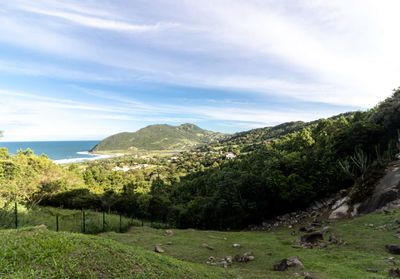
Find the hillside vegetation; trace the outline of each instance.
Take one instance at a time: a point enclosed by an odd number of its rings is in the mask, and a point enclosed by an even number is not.
[[[374,108],[364,112],[349,113],[308,123],[297,122],[287,123],[271,128],[252,130],[221,141],[199,146],[191,150],[169,156],[127,156],[104,161],[93,162],[77,165],[57,166],[45,157],[36,157],[28,151],[23,151],[12,157],[3,149],[0,155],[0,193],[5,200],[17,199],[28,204],[37,203],[42,205],[75,209],[86,209],[116,211],[125,215],[166,223],[179,228],[224,229],[241,229],[270,219],[282,214],[304,208],[315,201],[337,193],[341,190],[346,190],[353,204],[368,198],[386,166],[400,150],[399,140],[400,118],[400,89],[392,96]]]
[[[141,129],[136,132],[125,132],[110,136],[102,141],[92,149],[93,152],[102,151],[113,151],[117,150],[121,151],[136,150],[184,150],[199,144],[209,143],[210,142],[222,138],[224,134],[204,130],[193,124],[183,124],[179,126],[163,125],[152,125]]]

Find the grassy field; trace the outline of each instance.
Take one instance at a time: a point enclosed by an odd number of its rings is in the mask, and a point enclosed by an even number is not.
[[[72,210],[47,207],[36,207],[28,209],[20,205],[18,207],[18,227],[36,226],[41,225],[46,225],[49,230],[56,230],[57,226],[57,214],[58,216],[58,225],[59,231],[78,232],[83,232],[83,212],[80,210]],[[121,221],[119,215],[111,214],[105,214],[105,231],[114,231],[119,232],[120,230],[125,231],[132,226],[137,226],[141,225],[141,221],[128,218],[122,216]],[[101,212],[97,212],[85,210],[85,232],[94,234],[95,233],[103,232],[103,215]],[[0,228],[15,228],[15,222],[14,205],[13,205],[5,209],[0,210]]]
[[[174,236],[165,236],[165,231],[152,229],[147,227],[139,228],[132,228],[127,234],[106,233],[101,236],[134,247],[142,247],[148,250],[152,250],[155,244],[162,244],[166,255],[186,261],[206,265],[207,258],[212,256],[218,259],[248,252],[252,252],[256,260],[246,263],[234,263],[229,269],[241,278],[304,278],[299,271],[276,272],[272,270],[273,264],[284,258],[292,256],[298,256],[305,266],[305,271],[310,273],[315,278],[325,279],[340,278],[346,279],[351,278],[375,279],[382,278],[389,278],[388,269],[395,266],[386,259],[393,256],[387,253],[383,247],[387,244],[400,244],[400,240],[396,236],[397,225],[396,220],[400,220],[400,210],[390,214],[373,214],[353,219],[329,223],[330,230],[325,234],[326,241],[330,234],[334,233],[336,237],[346,243],[341,245],[332,244],[324,248],[305,249],[296,247],[295,243],[300,235],[298,228],[286,229],[279,229],[271,233],[261,232],[226,232],[183,230],[174,230]],[[378,269],[377,273],[366,272],[368,268]],[[233,248],[234,243],[242,244],[240,248]],[[214,250],[206,249],[203,244],[206,244]],[[395,257],[395,262],[399,261],[400,257]]]
[[[0,278],[14,279],[79,278],[85,279],[94,278],[147,278],[152,279],[165,278],[178,279],[191,278],[195,279],[212,278],[233,278],[228,271],[216,268],[212,268],[202,265],[189,263],[147,251],[138,247],[131,247],[108,239],[80,234],[61,232],[54,232],[44,229],[31,227],[18,230],[6,230],[0,231]]]
[[[173,235],[167,236],[165,230],[146,227],[133,227],[126,233],[107,232],[94,236],[62,232],[57,233],[50,230],[30,227],[17,230],[0,230],[0,278],[176,278],[236,278],[251,279],[264,278],[304,278],[303,271],[318,279],[353,278],[373,279],[388,278],[388,270],[397,266],[400,256],[395,256],[391,262],[387,259],[394,256],[386,252],[384,246],[388,244],[400,244],[396,231],[399,230],[400,210],[389,214],[376,213],[353,219],[327,223],[329,228],[325,234],[324,243],[328,243],[328,237],[333,234],[343,244],[330,244],[323,248],[305,249],[298,246],[295,241],[302,235],[298,231],[298,227],[277,229],[271,232],[228,232],[185,230],[173,230]],[[256,260],[245,263],[234,263],[226,269],[206,264],[207,259],[211,256],[218,260],[230,256],[241,255],[246,252],[252,252]],[[273,265],[280,260],[293,256],[298,256],[305,266],[305,270],[291,270],[284,272],[272,271]],[[159,255],[153,251],[156,244],[161,244],[166,253]],[[37,224],[46,224],[46,220],[38,219]],[[233,248],[234,243],[240,244],[241,248]],[[377,273],[368,272],[367,269],[376,269]]]

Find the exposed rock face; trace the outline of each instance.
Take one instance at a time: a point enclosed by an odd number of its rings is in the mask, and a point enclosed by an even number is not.
[[[390,203],[391,203],[400,199],[400,160],[390,164],[386,172],[386,175],[380,180],[375,189],[372,196],[368,200],[361,204],[358,212],[364,214],[372,212],[385,206]]]

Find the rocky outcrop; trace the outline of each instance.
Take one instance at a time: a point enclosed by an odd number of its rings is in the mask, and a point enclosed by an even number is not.
[[[398,202],[400,199],[400,160],[390,164],[387,169],[384,177],[380,180],[376,186],[374,191],[371,197],[363,203],[360,206],[358,213],[364,214],[372,212],[390,205],[390,208],[400,207],[400,202]]]

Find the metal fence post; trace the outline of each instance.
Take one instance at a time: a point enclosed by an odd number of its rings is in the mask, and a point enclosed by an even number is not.
[[[105,213],[104,209],[102,213],[103,215],[103,232],[105,232],[106,221],[105,217]]]
[[[120,213],[119,218],[120,216],[119,229],[120,234],[122,231],[122,216]]]
[[[85,216],[85,212],[86,211],[82,210],[82,232],[85,233],[86,231],[86,227]]]
[[[56,230],[58,233],[59,229],[59,216],[60,215],[56,214]]]
[[[14,210],[15,218],[15,229],[19,228],[18,227],[18,206],[16,200],[15,202],[15,206]]]

